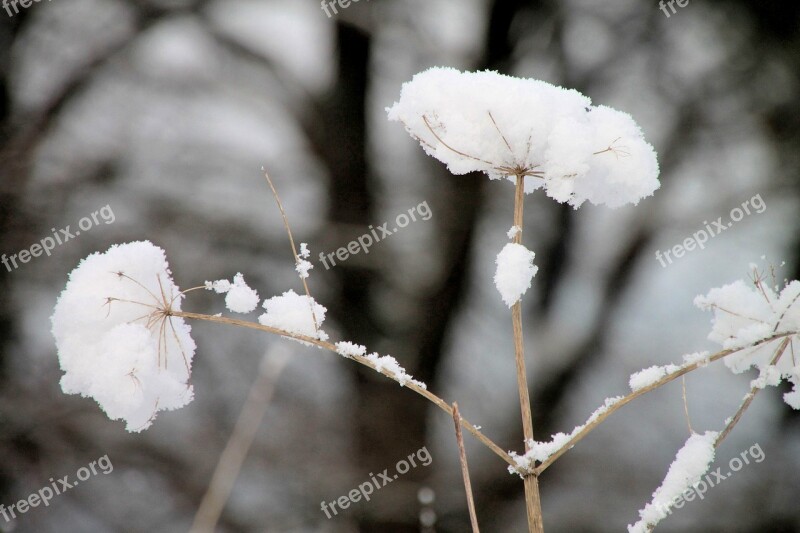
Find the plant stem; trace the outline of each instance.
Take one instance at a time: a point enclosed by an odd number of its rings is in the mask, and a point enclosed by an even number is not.
[[[526,453],[530,450],[534,437],[526,369],[522,324],[521,299],[512,306],[512,322],[514,341],[517,380]],[[539,487],[537,474],[529,473],[524,475],[524,483],[526,507],[529,529],[530,533],[544,533]],[[523,223],[524,189],[524,175],[516,175],[516,182],[514,212],[514,224],[518,229],[512,241],[517,244],[521,244]]]
[[[478,524],[473,495],[469,473],[467,458],[461,428],[461,419],[457,402],[454,402],[452,406],[456,437],[459,453],[459,457],[462,471],[462,475],[467,499],[468,509],[471,523],[472,533],[480,533]]]
[[[299,265],[301,260],[298,253],[290,226],[284,208],[274,184],[266,170],[262,168],[264,174],[278,207],[286,230],[288,235],[288,239],[291,247],[295,265]],[[318,322],[314,310],[314,306],[307,282],[305,277],[301,275],[300,278],[306,295],[308,299],[315,331],[318,329]]]
[[[722,432],[718,436],[714,443],[714,447],[718,448],[721,443],[730,433],[739,421],[754,399],[756,394],[762,389],[754,385],[746,396],[735,414],[726,425]],[[786,337],[779,346],[769,364],[771,366],[776,365],[784,353],[787,347],[791,341],[791,337]]]
[[[334,344],[303,335],[290,332],[269,326],[254,322],[226,317],[189,312],[169,310],[168,315],[182,318],[205,321],[257,330],[274,334],[283,337],[298,340],[338,354],[337,350]],[[470,433],[489,449],[508,464],[516,469],[517,464],[510,455],[485,435],[475,426],[461,416],[461,426]],[[440,397],[413,382],[408,382],[402,385],[427,399],[452,417],[453,413],[452,407]],[[380,373],[396,382],[397,378],[385,369],[378,370],[370,360],[362,356],[353,356],[348,358],[373,370]]]
[[[611,415],[628,403],[641,396],[657,389],[678,378],[718,360],[746,349],[760,346],[778,339],[791,337],[799,332],[788,332],[774,335],[750,345],[734,349],[726,349],[711,355],[705,360],[685,365],[678,370],[667,375],[655,382],[630,393],[615,403],[601,414],[586,424],[582,429],[566,442],[546,460],[539,465],[534,471],[539,475],[586,436],[599,426]]]

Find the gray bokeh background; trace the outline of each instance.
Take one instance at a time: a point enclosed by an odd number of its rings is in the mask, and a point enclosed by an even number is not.
[[[562,207],[540,193],[527,197],[525,241],[541,267],[523,308],[535,428],[538,439],[581,423],[607,397],[626,393],[629,373],[651,365],[679,361],[682,353],[717,349],[706,339],[711,315],[692,306],[693,296],[747,275],[749,262],[780,265],[779,277],[798,277],[800,6],[786,2],[694,1],[667,17],[653,1],[363,0],[329,18],[315,1],[59,0],[34,4],[11,17],[0,10],[0,253],[13,254],[108,204],[115,222],[103,224],[14,270],[0,267],[0,503],[8,505],[107,453],[115,471],[94,478],[0,529],[23,532],[187,531],[265,352],[278,341],[264,334],[196,323],[195,401],[182,410],[160,414],[151,430],[133,435],[103,414],[93,400],[63,395],[49,318],[56,299],[80,258],[116,243],[147,239],[166,249],[177,285],[186,288],[242,272],[263,298],[300,288],[280,217],[260,169],[266,167],[277,184],[296,237],[313,249],[312,294],[329,309],[325,328],[335,340],[348,339],[393,356],[507,450],[522,449],[509,314],[492,285],[494,262],[512,218],[513,185],[476,175],[452,176],[384,115],[405,80],[431,65],[493,70],[570,86],[634,116],[660,155],[662,189],[636,208]],[[292,344],[292,355],[221,520],[218,531],[420,532],[420,512],[436,512],[435,532],[467,531],[468,521],[450,418],[414,394],[334,355]],[[546,531],[624,531],[659,483],[688,433],[680,383],[676,382],[629,405],[542,475]],[[663,522],[658,531],[800,531],[800,419],[773,388],[762,393],[718,454],[717,467],[757,443],[766,455]],[[525,531],[522,486],[497,457],[466,437],[480,521],[485,531]],[[686,377],[688,407],[695,430],[718,429],[735,410],[753,375],[734,376],[718,363]],[[320,502],[333,500],[425,445],[434,459],[330,520],[320,511]],[[434,214],[327,271],[317,258],[424,201]],[[767,206],[666,268],[656,260],[655,250],[666,250],[757,194]],[[183,308],[213,314],[224,310],[221,298],[202,291],[190,294]],[[416,496],[425,486],[435,490],[435,502],[423,506]]]

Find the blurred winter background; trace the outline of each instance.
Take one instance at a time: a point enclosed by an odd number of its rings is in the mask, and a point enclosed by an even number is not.
[[[392,355],[506,449],[522,449],[509,314],[492,285],[493,261],[511,223],[513,185],[476,175],[452,177],[384,115],[405,80],[431,65],[494,70],[577,88],[594,100],[632,113],[660,154],[662,189],[636,207],[570,209],[538,194],[527,197],[525,243],[536,252],[540,271],[523,307],[537,438],[573,428],[609,395],[625,394],[629,373],[653,364],[679,361],[681,353],[717,348],[706,340],[711,315],[692,307],[693,296],[745,276],[752,260],[785,265],[780,277],[800,275],[798,203],[800,186],[800,5],[788,2],[692,2],[667,18],[655,1],[361,0],[329,19],[315,0],[59,0],[34,4],[12,17],[0,10],[0,253],[14,254],[109,204],[116,218],[11,271],[0,267],[0,503],[8,505],[107,453],[115,468],[9,523],[0,518],[0,530],[24,532],[166,532],[187,531],[264,354],[277,340],[259,333],[196,323],[195,402],[180,411],[161,414],[151,429],[134,435],[104,415],[92,400],[63,395],[48,317],[69,273],[82,257],[115,243],[148,239],[166,249],[177,283],[185,288],[240,272],[265,298],[299,286],[277,209],[259,168],[267,167],[281,193],[297,239],[313,250],[312,293],[329,309],[328,332]],[[450,418],[413,394],[334,355],[292,344],[292,355],[220,523],[219,531],[466,532],[467,515]],[[541,482],[547,532],[622,531],[658,485],[688,432],[679,381],[626,407],[543,475]],[[800,531],[800,419],[772,388],[761,395],[718,454],[717,467],[758,442],[766,456],[674,513],[659,531]],[[479,515],[484,531],[525,531],[521,481],[507,473],[502,461],[466,437]],[[719,363],[687,377],[688,410],[695,429],[718,429],[733,412],[753,375],[734,376]],[[434,460],[329,520],[319,507],[426,445]],[[328,271],[317,258],[425,200],[434,214]],[[664,269],[654,257],[758,193],[768,206]],[[202,292],[190,294],[183,308],[208,313],[224,311],[221,297]],[[417,492],[427,486],[436,494],[433,503],[421,504]]]

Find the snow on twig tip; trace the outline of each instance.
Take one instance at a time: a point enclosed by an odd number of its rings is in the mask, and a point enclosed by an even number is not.
[[[218,280],[213,282],[205,281],[205,288],[208,290],[213,290],[217,293],[222,294],[226,294],[225,302],[228,309],[233,312],[240,313],[250,313],[257,307],[260,300],[257,291],[249,287],[245,281],[241,273],[237,273],[234,277],[233,282],[226,280]]]

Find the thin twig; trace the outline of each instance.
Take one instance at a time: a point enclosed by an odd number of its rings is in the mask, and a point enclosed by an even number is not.
[[[201,320],[221,324],[236,326],[271,333],[279,336],[304,342],[338,354],[337,350],[334,344],[304,335],[292,333],[287,331],[253,322],[233,318],[172,310],[168,315],[189,319]],[[462,417],[462,426],[489,449],[508,464],[516,468],[516,463],[511,456],[485,435],[472,424]],[[402,385],[422,396],[447,413],[452,417],[452,407],[438,396],[413,382],[409,381]],[[366,357],[354,355],[349,358],[399,383],[398,378],[385,369],[377,369],[373,363]]]
[[[473,496],[466,454],[461,427],[461,419],[457,402],[454,402],[452,406],[454,423],[457,442],[459,450],[459,456],[467,500],[469,515],[473,533],[479,533],[479,529]]]
[[[711,355],[705,360],[696,362],[685,366],[673,373],[667,375],[650,385],[634,391],[615,403],[591,422],[586,424],[583,429],[576,434],[533,471],[538,476],[564,454],[595,429],[611,415],[631,401],[705,365],[746,349],[754,348],[781,338],[786,338],[798,333],[796,332],[788,332],[774,335],[754,344],[739,348],[724,350]]]
[[[273,352],[268,352],[262,361],[258,376],[253,384],[230,437],[220,457],[208,487],[197,512],[190,533],[213,533],[223,510],[229,498],[236,480],[275,391],[275,386],[288,361],[288,349],[280,343]]]
[[[773,330],[773,333],[777,331],[786,314],[797,301],[800,296],[799,292],[792,300],[784,310],[781,314]]]
[[[607,152],[611,152],[619,159],[620,154],[624,157],[629,157],[631,154],[627,151],[627,147],[616,147],[612,146],[622,137],[619,137],[612,141],[606,149],[599,151],[593,153],[593,155],[599,155]]]
[[[739,408],[716,439],[713,447],[718,448],[721,443],[730,433],[742,417],[744,413],[749,407],[757,394],[761,389],[759,386],[753,386],[748,394],[744,398]],[[780,359],[784,353],[788,345],[791,341],[791,337],[786,337],[779,346],[769,364],[769,366],[774,366]]]
[[[686,384],[685,375],[681,377],[682,381],[682,393],[685,415],[690,435],[695,433],[692,427],[691,420],[689,413],[687,396],[686,391]]]
[[[491,112],[492,111],[487,111],[488,114],[495,128],[499,134],[503,141],[507,147],[513,159],[515,157],[512,149],[508,141],[500,129],[498,125]]]
[[[433,135],[441,144],[455,153],[464,157],[487,164],[492,166],[492,163],[477,157],[469,155],[454,148],[449,145],[434,131],[429,122],[426,116],[423,115],[423,120],[429,130]]]
[[[275,199],[281,214],[285,228],[287,232],[293,255],[296,266],[299,264],[301,260],[298,254],[286,213],[276,189],[268,173],[262,168],[265,177]],[[318,330],[318,324],[314,309],[313,299],[311,296],[306,279],[301,276],[300,278],[310,305],[315,331]]]
[[[761,294],[765,299],[769,306],[771,311],[775,311],[772,305],[772,302],[769,298],[763,286],[762,281],[763,280],[761,272],[758,272],[757,268],[753,268],[753,277],[752,279],[754,284],[759,290]]]

